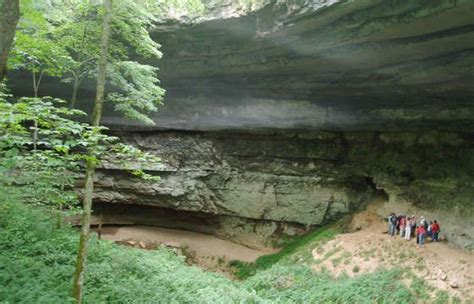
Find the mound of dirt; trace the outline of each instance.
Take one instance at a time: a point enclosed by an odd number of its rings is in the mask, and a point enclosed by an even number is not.
[[[387,223],[377,215],[375,211],[378,206],[378,202],[373,202],[367,210],[354,216],[349,233],[342,234],[324,244],[322,244],[313,250],[314,263],[313,268],[317,270],[327,269],[336,277],[344,273],[350,276],[355,276],[381,268],[387,269],[394,268],[407,269],[406,282],[410,283],[410,271],[418,277],[424,279],[428,285],[447,291],[451,296],[455,296],[461,299],[474,299],[474,257],[472,253],[451,248],[445,243],[428,241],[425,245],[419,246],[413,238],[409,241],[397,236],[392,237],[387,234]]]

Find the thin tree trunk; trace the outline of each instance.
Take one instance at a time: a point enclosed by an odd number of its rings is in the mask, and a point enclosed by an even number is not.
[[[62,220],[61,213],[63,209],[63,204],[59,204],[57,208],[57,224],[56,228],[58,229],[62,228]],[[60,189],[61,193],[64,193],[66,184],[66,176],[67,170],[65,166],[62,171]],[[67,156],[67,153],[66,155],[63,156]]]
[[[98,229],[98,239],[101,239],[102,235],[102,231],[103,219],[102,213],[101,213],[99,218]]]
[[[19,0],[2,0],[0,3],[0,81],[2,81],[6,73],[6,64],[13,40],[15,34],[16,26],[20,17],[19,4]]]
[[[33,85],[34,93],[34,97],[36,98],[38,97],[39,87],[41,80],[44,75],[44,71],[41,71],[39,76],[37,80],[36,76],[36,72],[34,72],[34,67],[33,65],[32,71]],[[34,121],[33,140],[33,151],[36,152],[37,150],[38,135],[39,131],[38,121],[36,118]]]
[[[33,151],[36,152],[37,150],[38,134],[38,120],[36,119],[34,119],[34,123],[33,138]]]
[[[76,263],[76,270],[74,276],[73,289],[72,294],[77,303],[82,303],[83,287],[85,268],[87,253],[87,245],[89,237],[92,205],[92,201],[95,171],[95,164],[91,157],[88,157],[86,169],[86,178],[83,205],[83,214],[82,218],[80,238]],[[105,0],[104,5],[105,13],[103,23],[103,30],[101,40],[101,54],[98,66],[97,86],[95,102],[92,122],[92,126],[99,126],[103,108],[105,88],[107,63],[109,48],[109,42],[111,31],[112,5],[112,0]]]
[[[41,83],[41,81],[45,73],[46,72],[42,70],[40,73],[40,74],[36,83],[35,90],[35,97],[38,97],[39,88]]]
[[[38,93],[36,77],[36,72],[34,70],[34,62],[32,65],[32,75],[33,87],[34,97],[38,97]]]
[[[32,71],[32,79],[33,83],[34,97],[38,98],[39,89],[41,82],[41,81],[44,76],[45,72],[44,70],[40,70],[40,73],[37,79],[35,69],[35,66],[33,62],[31,67]]]
[[[79,86],[79,81],[78,77],[74,76],[73,90],[71,100],[70,108],[73,109],[75,108],[75,106],[77,98],[77,94]]]
[[[112,11],[112,0],[105,0],[104,4],[105,10],[104,22],[103,27],[103,33],[101,39],[101,55],[99,59],[98,65],[97,86],[95,102],[94,108],[92,116],[92,126],[99,126],[101,118],[104,101],[105,88],[106,80],[106,73],[109,48],[109,40],[111,32],[111,28],[110,27],[111,23]]]
[[[73,89],[70,108],[74,110],[76,102],[77,100],[77,94],[81,79],[80,78],[81,72],[80,67],[73,71],[74,82],[73,85]],[[88,27],[86,22],[86,25],[84,26],[83,33],[81,43],[80,52],[79,50],[77,61],[81,64],[82,57],[82,53],[84,52],[85,41],[87,36],[87,31]]]
[[[37,150],[38,132],[38,123],[37,119],[34,119],[33,140],[33,151],[36,152]],[[36,78],[36,74],[34,70],[34,65],[32,68],[32,79],[33,83],[34,97],[38,97],[38,92]]]
[[[86,169],[86,177],[85,190],[83,204],[83,214],[81,224],[81,228],[77,259],[73,285],[73,296],[77,303],[82,303],[84,276],[87,251],[90,228],[93,188],[93,182],[95,174],[95,164],[88,159]]]

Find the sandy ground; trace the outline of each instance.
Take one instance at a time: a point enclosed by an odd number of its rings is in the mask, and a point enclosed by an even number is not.
[[[351,227],[355,232],[343,234],[313,250],[313,256],[315,260],[314,269],[320,270],[324,267],[337,276],[344,272],[351,276],[355,276],[367,272],[371,272],[380,267],[387,269],[396,267],[410,269],[421,278],[425,278],[427,284],[446,291],[451,295],[466,300],[474,300],[474,255],[469,252],[450,248],[447,243],[432,243],[428,241],[424,246],[417,245],[415,239],[407,241],[399,236],[391,237],[386,233],[387,224],[375,214],[378,202],[374,202],[366,211],[359,214],[354,217]],[[406,281],[410,281],[410,276],[407,272]]]
[[[450,295],[465,300],[474,300],[474,253],[451,248],[447,243],[433,243],[428,241],[424,246],[417,245],[414,239],[407,241],[399,236],[391,237],[386,233],[387,225],[375,212],[380,205],[380,201],[375,201],[363,212],[358,214],[354,217],[350,228],[353,232],[342,234],[327,242],[319,245],[313,251],[314,263],[312,267],[316,270],[328,269],[335,277],[345,273],[351,276],[355,276],[381,268],[389,269],[394,267],[410,270],[419,277],[425,279],[428,285],[447,291]],[[147,226],[124,226],[120,227],[102,227],[102,237],[125,245],[150,249],[163,244],[174,249],[187,256],[189,264],[196,264],[206,269],[223,273],[232,277],[229,271],[228,262],[232,260],[254,261],[260,256],[277,251],[270,248],[257,250],[209,235],[190,231]],[[405,282],[409,285],[411,278],[411,274],[407,271]]]
[[[194,263],[200,266],[208,269],[222,272],[226,272],[227,261],[238,260],[250,262],[255,261],[259,256],[275,252],[275,249],[252,249],[232,242],[227,240],[220,239],[214,236],[190,231],[165,228],[148,226],[124,226],[122,227],[102,227],[102,238],[118,242],[130,246],[141,247],[145,249],[154,248],[161,244],[178,249],[190,259],[190,263]]]

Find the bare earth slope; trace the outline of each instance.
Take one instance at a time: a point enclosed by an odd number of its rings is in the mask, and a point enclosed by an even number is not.
[[[386,234],[387,227],[385,223],[375,212],[378,206],[376,201],[365,211],[355,216],[351,225],[353,232],[339,235],[326,243],[319,246],[313,250],[313,256],[315,260],[314,269],[318,270],[327,269],[337,277],[344,272],[350,276],[354,276],[364,273],[373,271],[378,268],[396,268],[406,269],[406,284],[413,284],[413,279],[412,273],[424,280],[425,284],[447,291],[451,296],[455,296],[463,300],[470,301],[474,300],[474,255],[470,252],[451,248],[444,242],[434,243],[428,242],[423,246],[416,245],[415,239],[407,241],[399,236],[391,237]]]
[[[229,274],[226,267],[229,261],[234,260],[239,260],[249,262],[255,261],[259,256],[275,252],[273,249],[253,249],[225,240],[206,234],[190,231],[148,226],[125,226],[121,227],[106,227],[102,228],[102,238],[122,243],[133,246],[142,246],[146,248],[151,248],[161,244],[170,247],[179,249],[189,258],[191,258],[191,262],[199,265],[204,268]]]

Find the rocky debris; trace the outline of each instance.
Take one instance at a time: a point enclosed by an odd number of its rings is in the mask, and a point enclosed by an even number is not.
[[[177,248],[181,248],[182,247],[181,244],[178,243],[173,241],[166,241],[168,242],[164,242],[163,245],[167,247]]]
[[[455,289],[459,288],[459,283],[455,281],[450,282],[449,284],[451,288]]]
[[[147,243],[143,241],[129,240],[116,240],[115,243],[131,247],[139,248],[144,249],[153,249],[157,247],[157,244],[153,243]]]

